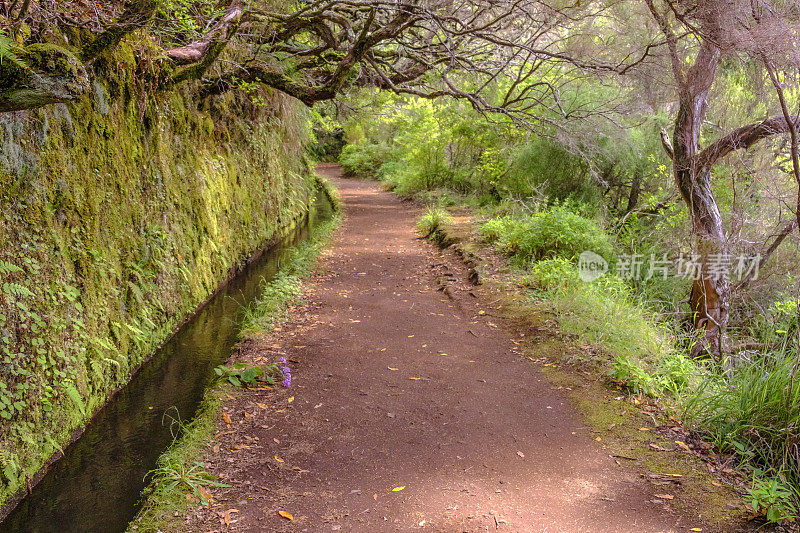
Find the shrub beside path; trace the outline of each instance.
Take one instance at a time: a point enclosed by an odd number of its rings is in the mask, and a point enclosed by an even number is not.
[[[345,219],[329,251],[323,257],[323,273],[311,282],[307,304],[276,335],[244,347],[243,359],[287,354],[294,380],[290,389],[243,391],[225,404],[226,422],[220,421],[218,440],[205,458],[210,471],[232,486],[226,489],[214,488],[212,506],[187,515],[186,531],[380,531],[639,532],[715,531],[697,514],[681,514],[655,495],[660,491],[597,443],[566,398],[517,347],[482,291],[469,285],[466,267],[414,235],[414,220],[422,210],[384,191],[374,182],[341,179],[332,174],[343,198]],[[449,281],[447,293],[437,289],[437,279]],[[668,490],[680,498],[679,487]]]

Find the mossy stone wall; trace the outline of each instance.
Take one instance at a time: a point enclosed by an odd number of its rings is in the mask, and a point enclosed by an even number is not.
[[[21,487],[91,416],[188,314],[204,301],[227,276],[256,250],[289,230],[307,211],[313,185],[304,147],[307,120],[303,107],[283,95],[260,94],[256,106],[250,98],[233,94],[200,101],[189,86],[177,91],[148,91],[138,87],[132,52],[124,47],[98,67],[107,74],[95,83],[91,96],[80,102],[21,113],[0,115],[0,504]]]

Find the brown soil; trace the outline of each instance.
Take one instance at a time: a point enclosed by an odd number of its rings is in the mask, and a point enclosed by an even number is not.
[[[566,395],[549,382],[539,366],[520,353],[485,291],[469,284],[467,269],[451,255],[418,238],[412,227],[421,210],[380,189],[378,183],[334,177],[344,200],[345,222],[323,260],[324,273],[311,281],[307,306],[296,311],[292,320],[267,340],[247,346],[243,358],[268,357],[273,360],[282,352],[291,360],[294,381],[290,389],[243,391],[223,407],[233,424],[220,423],[217,446],[205,458],[210,471],[232,485],[229,489],[215,488],[213,506],[187,516],[184,530],[281,531],[403,531],[624,532],[713,531],[696,512],[686,516],[655,496],[666,489],[654,486],[624,462],[614,460],[584,425]],[[278,515],[278,510],[293,514],[291,521]],[[669,491],[679,499],[680,487]]]

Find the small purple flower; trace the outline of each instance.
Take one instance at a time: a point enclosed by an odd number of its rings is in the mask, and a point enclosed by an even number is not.
[[[281,357],[281,361],[283,365],[282,370],[284,377],[282,384],[285,387],[289,387],[291,384],[291,372],[285,357]]]

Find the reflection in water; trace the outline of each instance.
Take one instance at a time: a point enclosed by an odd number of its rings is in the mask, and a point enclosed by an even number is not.
[[[53,465],[44,478],[0,526],[1,532],[122,532],[138,510],[139,495],[145,484],[143,478],[154,466],[159,455],[171,444],[170,417],[188,420],[192,418],[214,374],[213,368],[227,360],[236,341],[242,309],[258,295],[262,278],[270,281],[293,245],[306,238],[315,221],[330,217],[330,207],[326,200],[320,200],[312,211],[307,225],[265,253],[216,294],[209,303],[179,330],[92,421],[81,438],[66,450],[66,456]]]

